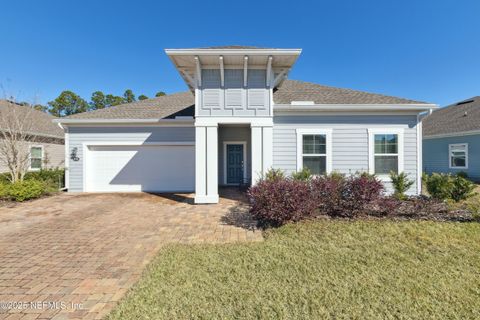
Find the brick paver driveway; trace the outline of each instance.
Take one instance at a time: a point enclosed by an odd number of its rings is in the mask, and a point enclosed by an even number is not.
[[[70,319],[74,318],[91,319],[102,318],[138,279],[144,267],[164,244],[175,242],[185,243],[208,242],[257,241],[262,239],[261,232],[250,227],[254,224],[248,218],[245,204],[239,201],[240,194],[226,191],[218,205],[192,205],[191,195],[111,194],[63,194],[18,205],[12,208],[0,207],[0,304],[0,319]]]

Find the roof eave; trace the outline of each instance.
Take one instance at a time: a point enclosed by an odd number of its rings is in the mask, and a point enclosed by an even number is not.
[[[303,49],[165,49],[165,53],[170,56],[175,55],[263,55],[300,55]]]

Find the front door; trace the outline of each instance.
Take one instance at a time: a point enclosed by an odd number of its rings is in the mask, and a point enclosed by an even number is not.
[[[227,144],[226,153],[226,162],[227,180],[227,184],[239,184],[243,182],[244,170],[244,144]]]

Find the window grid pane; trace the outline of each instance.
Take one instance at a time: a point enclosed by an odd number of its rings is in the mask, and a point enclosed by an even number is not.
[[[389,174],[391,171],[398,172],[398,156],[386,156],[376,155],[375,158],[375,174]]]
[[[303,135],[303,154],[326,154],[326,136],[324,135]]]
[[[374,136],[375,154],[397,154],[398,152],[398,135],[396,134],[377,134]]]
[[[304,156],[303,159],[303,168],[308,168],[313,175],[322,175],[326,173],[326,156]]]
[[[41,169],[42,165],[42,160],[40,159],[31,159],[31,168],[34,169]]]
[[[31,150],[31,158],[41,158],[42,156],[42,148],[38,147],[32,147]]]

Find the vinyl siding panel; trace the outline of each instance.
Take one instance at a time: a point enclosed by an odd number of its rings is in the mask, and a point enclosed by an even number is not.
[[[430,174],[434,172],[447,173],[455,174],[461,171],[466,172],[470,178],[476,181],[480,181],[480,134],[472,135],[453,137],[429,139],[423,139],[423,170]],[[449,168],[449,144],[458,144],[461,143],[468,143],[468,169],[453,169]]]
[[[26,142],[22,144],[22,147],[28,149],[30,145],[43,146],[43,150],[44,154],[43,153],[44,160],[48,159],[47,163],[44,163],[44,168],[64,168],[65,155],[64,157],[65,149],[64,144],[52,143],[43,142],[43,143],[38,142],[38,143],[34,142],[30,143],[31,142]],[[0,173],[7,172],[8,168],[5,163],[1,158],[0,160]]]
[[[273,143],[273,165],[289,174],[296,171],[297,163],[296,128],[332,128],[332,170],[345,174],[368,171],[369,165],[368,142],[368,128],[404,128],[404,171],[408,173],[410,178],[415,180],[415,184],[408,193],[413,194],[417,192],[416,180],[417,176],[417,118],[413,115],[395,115],[351,116],[347,115],[343,116],[274,116]],[[391,183],[385,182],[387,191],[391,192]]]
[[[78,192],[83,191],[83,143],[90,142],[125,142],[125,144],[132,143],[171,142],[191,142],[195,141],[195,131],[194,127],[152,127],[147,126],[143,127],[69,127],[69,149],[77,148],[78,161],[69,160],[69,181],[70,179],[69,191]]]

